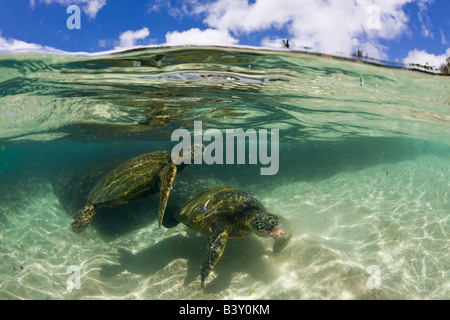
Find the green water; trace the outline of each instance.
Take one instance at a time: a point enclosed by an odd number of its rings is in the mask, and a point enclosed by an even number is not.
[[[0,299],[450,299],[449,215],[450,211],[450,78],[415,71],[288,51],[268,51],[233,48],[161,48],[90,57],[72,57],[40,54],[0,55]],[[261,164],[205,164],[189,166],[177,175],[168,205],[180,207],[206,187],[234,187],[249,192],[266,206],[267,210],[288,220],[293,234],[288,246],[278,254],[272,254],[272,240],[253,236],[230,240],[223,255],[201,291],[199,271],[207,238],[182,225],[169,229],[157,227],[158,196],[115,208],[100,208],[91,226],[82,234],[74,234],[70,227],[73,215],[84,205],[89,191],[101,177],[123,161],[143,153],[172,149],[171,135],[175,129],[185,128],[193,133],[194,121],[202,121],[203,132],[209,129],[279,129],[279,171],[274,175],[260,175]],[[72,270],[79,270],[79,288],[69,287],[77,273]]]

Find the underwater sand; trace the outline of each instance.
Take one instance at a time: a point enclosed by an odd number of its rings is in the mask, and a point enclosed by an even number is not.
[[[256,185],[250,191],[273,213],[280,214],[290,221],[293,231],[292,239],[286,249],[276,255],[272,254],[272,240],[253,237],[229,240],[224,254],[201,290],[199,272],[206,238],[181,225],[171,229],[158,228],[156,221],[108,242],[99,237],[95,228],[91,227],[78,236],[70,231],[71,217],[64,211],[53,192],[50,182],[37,181],[33,192],[17,190],[16,198],[0,203],[0,299],[446,299],[450,298],[449,210],[450,159],[426,154],[412,160],[371,166],[357,171],[341,172],[325,179],[295,182],[278,187],[267,193]],[[380,269],[380,288],[368,288],[368,267],[375,265]],[[80,276],[79,288],[74,288],[73,271],[78,268]]]

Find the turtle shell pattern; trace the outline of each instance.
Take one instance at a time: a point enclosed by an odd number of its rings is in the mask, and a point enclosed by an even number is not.
[[[171,162],[170,152],[165,151],[158,151],[138,156],[127,161],[120,165],[100,180],[88,195],[88,199],[93,205],[112,206],[116,206],[120,205],[155,194],[159,192],[159,178],[158,173],[167,165]]]
[[[182,210],[177,219],[192,229],[205,235],[210,236],[215,234],[226,228],[230,238],[239,238],[251,234],[250,221],[255,211],[265,211],[264,206],[256,199],[249,194],[236,189],[228,188],[215,188],[205,190],[192,199]]]

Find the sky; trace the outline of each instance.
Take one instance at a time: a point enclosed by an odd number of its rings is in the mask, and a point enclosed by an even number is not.
[[[428,64],[437,68],[450,54],[450,0],[214,0],[210,1],[198,0],[127,0],[0,0],[0,52],[23,51],[42,51],[54,53],[92,53],[126,49],[138,46],[175,45],[207,45],[246,46],[282,49],[282,39],[289,39],[291,49],[347,56],[359,49],[370,57],[393,62]]]

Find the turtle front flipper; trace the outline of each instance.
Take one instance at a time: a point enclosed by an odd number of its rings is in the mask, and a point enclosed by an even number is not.
[[[74,220],[71,225],[73,232],[77,233],[81,233],[82,232],[88,227],[92,220],[96,212],[95,213],[94,207],[92,203],[88,202],[84,208],[78,211],[76,215],[74,216]]]
[[[161,227],[163,220],[165,210],[168,200],[169,195],[172,188],[175,177],[177,173],[177,167],[174,163],[170,163],[161,170],[160,177],[160,203],[158,217],[158,221],[159,227]]]
[[[222,255],[224,251],[228,238],[228,231],[224,230],[223,232],[211,236],[206,247],[204,255],[203,262],[201,269],[201,288],[204,289],[204,282],[206,278],[212,270]]]

